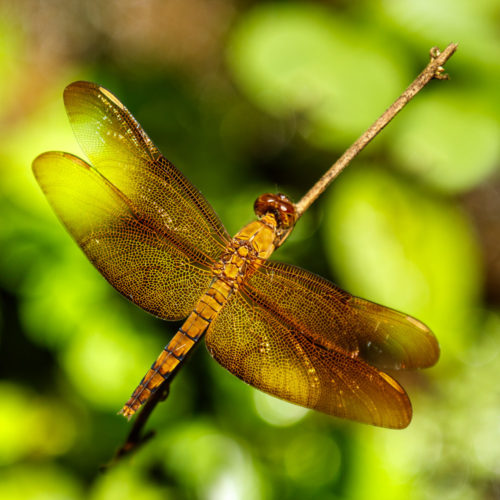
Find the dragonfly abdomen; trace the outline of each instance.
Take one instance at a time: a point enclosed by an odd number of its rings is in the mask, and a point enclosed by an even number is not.
[[[158,357],[122,409],[120,413],[129,418],[143,405],[165,380],[170,377],[173,373],[185,359],[188,354],[204,333],[213,319],[218,313],[226,301],[232,287],[222,280],[216,279],[200,299],[191,313],[175,335]]]
[[[202,336],[227,301],[231,293],[235,292],[250,274],[255,271],[262,261],[268,257],[274,249],[275,225],[273,216],[266,216],[263,221],[254,221],[243,228],[231,241],[221,259],[213,268],[214,279],[210,287],[202,296],[184,323],[150,368],[121,411],[125,417],[130,418],[180,365],[194,346]]]

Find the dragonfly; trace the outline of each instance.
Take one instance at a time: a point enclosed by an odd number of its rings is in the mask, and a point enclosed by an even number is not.
[[[411,316],[354,296],[321,277],[293,265],[267,260],[288,237],[298,219],[295,205],[285,195],[267,193],[258,197],[254,205],[256,218],[231,238],[209,203],[178,169],[163,156],[125,106],[109,91],[94,83],[80,81],[69,84],[64,91],[64,104],[76,138],[89,162],[67,152],[45,152],[33,161],[34,174],[55,213],[87,257],[110,284],[125,297],[146,311],[164,320],[185,320],[150,368],[120,412],[129,419],[178,369],[203,336],[209,352],[224,368],[248,384],[272,396],[337,417],[388,428],[405,428],[413,417],[411,403],[404,389],[387,371],[430,367],[439,359],[439,344],[429,328]]]

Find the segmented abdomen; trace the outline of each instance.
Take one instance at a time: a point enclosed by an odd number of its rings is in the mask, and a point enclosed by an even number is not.
[[[189,352],[202,336],[213,319],[221,309],[230,294],[232,287],[222,279],[216,279],[208,290],[199,300],[194,309],[169,343],[164,349],[153,364],[120,412],[129,419],[150,397],[158,388],[179,366]]]

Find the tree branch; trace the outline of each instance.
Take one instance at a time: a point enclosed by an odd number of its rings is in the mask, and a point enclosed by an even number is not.
[[[151,439],[155,434],[155,430],[150,430],[142,436],[142,430],[156,406],[160,402],[165,400],[168,396],[172,379],[169,379],[164,381],[146,403],[135,419],[132,428],[129,433],[125,442],[116,452],[110,463],[101,467],[103,471],[110,467],[114,466],[117,462],[127,455],[135,451],[141,446]]]
[[[443,65],[453,54],[457,49],[457,44],[452,43],[441,53],[437,47],[433,47],[430,51],[431,60],[427,66],[393,104],[373,123],[371,127],[358,138],[303,197],[295,206],[298,219],[301,216],[326,188],[342,171],[368,144],[403,108],[428,82],[434,78],[439,79],[447,79],[448,75],[444,74],[444,70]]]

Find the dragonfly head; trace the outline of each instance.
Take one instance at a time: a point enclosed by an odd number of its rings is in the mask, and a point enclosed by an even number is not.
[[[267,214],[272,214],[276,221],[276,226],[277,240],[275,243],[276,248],[283,243],[290,233],[294,226],[297,219],[297,216],[294,204],[284,194],[278,193],[277,194],[265,193],[258,197],[254,204],[254,211],[257,217],[261,218]]]

